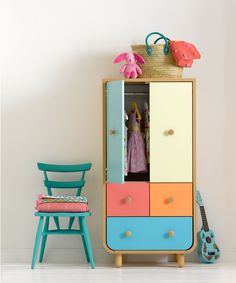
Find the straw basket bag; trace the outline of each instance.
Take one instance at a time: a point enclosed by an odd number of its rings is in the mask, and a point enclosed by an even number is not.
[[[132,45],[132,50],[142,56],[145,60],[145,64],[141,66],[142,74],[138,77],[145,78],[178,78],[182,77],[183,68],[176,65],[173,58],[171,53],[169,50],[168,43],[169,39],[157,31],[152,33],[148,34],[145,40],[146,45]],[[153,34],[161,36],[155,40],[153,44],[149,45],[148,40],[150,36],[155,35]],[[165,40],[165,44],[155,44],[160,40]]]

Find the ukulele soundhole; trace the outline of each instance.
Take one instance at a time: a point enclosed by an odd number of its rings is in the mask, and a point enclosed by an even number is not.
[[[209,252],[208,255],[215,255],[215,252]]]
[[[211,243],[211,238],[210,237],[206,237],[206,241],[207,243]]]

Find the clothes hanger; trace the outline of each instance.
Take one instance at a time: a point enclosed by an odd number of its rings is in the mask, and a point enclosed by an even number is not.
[[[134,101],[133,100],[131,107],[131,111],[135,110],[136,111],[137,119],[140,120],[141,120],[141,115],[138,108],[137,103]]]
[[[149,110],[148,104],[146,100],[144,103],[144,112]]]

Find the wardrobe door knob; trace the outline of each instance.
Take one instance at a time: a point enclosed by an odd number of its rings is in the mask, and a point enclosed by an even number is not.
[[[173,129],[169,129],[168,131],[168,135],[174,135],[174,130]]]
[[[127,198],[126,196],[124,200],[126,204],[130,204],[132,201],[132,197],[131,196],[127,196]]]
[[[132,236],[132,232],[130,231],[125,231],[124,235],[126,236],[124,237],[131,237]]]
[[[174,237],[175,233],[173,230],[170,230],[168,233],[169,238],[170,237]]]
[[[116,131],[114,129],[110,129],[109,134],[110,132],[111,137],[113,135],[115,135]]]
[[[174,202],[174,198],[171,196],[167,198],[167,203],[170,204],[168,203],[173,203]]]

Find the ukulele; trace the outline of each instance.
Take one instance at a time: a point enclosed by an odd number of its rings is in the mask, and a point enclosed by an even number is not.
[[[215,242],[215,236],[213,231],[209,229],[209,228],[205,212],[205,208],[204,208],[201,196],[199,191],[197,191],[197,202],[199,206],[201,214],[202,220],[202,226],[201,230],[197,233],[198,245],[197,250],[200,261],[204,263],[213,263],[218,259],[220,255],[220,251],[218,247]]]

